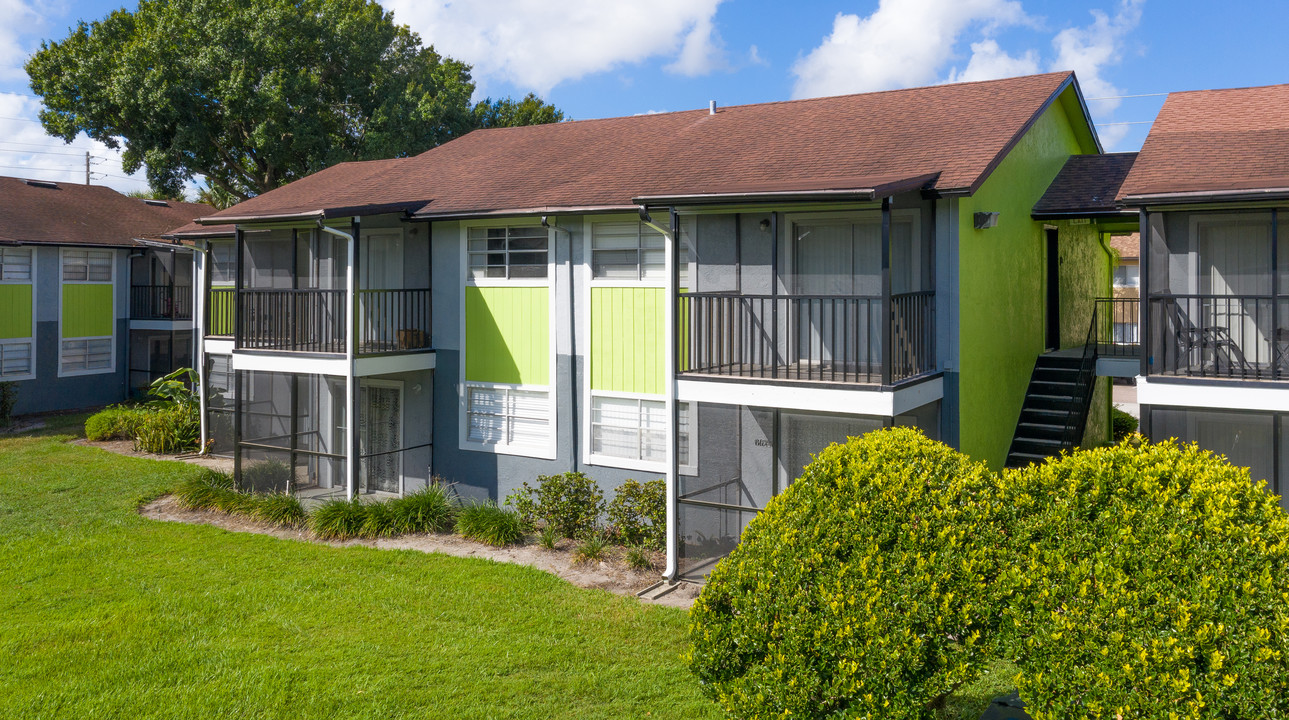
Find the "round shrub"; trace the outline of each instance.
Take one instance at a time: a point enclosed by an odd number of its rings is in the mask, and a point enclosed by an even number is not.
[[[571,539],[579,539],[597,531],[599,527],[599,520],[604,511],[603,493],[593,479],[580,472],[567,472],[562,474],[537,477],[535,488],[524,482],[521,488],[510,494],[505,502],[515,511],[527,530],[535,530],[539,521],[554,528],[560,536]]]
[[[1138,421],[1136,417],[1116,407],[1112,408],[1112,437],[1115,442],[1122,441],[1137,431],[1138,427]]]
[[[117,405],[108,407],[90,416],[85,423],[85,430],[86,438],[91,441],[97,441],[119,439],[133,439],[136,432],[147,411],[141,409]]]
[[[642,483],[628,479],[617,488],[614,498],[609,504],[607,510],[608,519],[617,540],[626,545],[641,545],[650,549],[660,550],[664,547],[666,524],[666,487],[664,479],[657,479]]]
[[[1030,714],[1038,720],[1092,717],[1253,719],[1289,716],[1289,520],[1275,497],[1250,481],[1248,472],[1191,445],[1128,443],[1080,453],[1005,475],[1004,499],[1017,513],[1013,528],[1017,556],[1006,575],[1017,596],[1008,615],[1017,637],[1012,650],[1022,671],[1017,684]]]
[[[1001,616],[996,582],[1002,556],[997,483],[986,467],[908,427],[869,433],[823,450],[796,481],[749,524],[737,548],[716,566],[691,612],[689,664],[705,692],[736,717],[863,718],[929,718],[956,687],[979,676],[990,659]]]

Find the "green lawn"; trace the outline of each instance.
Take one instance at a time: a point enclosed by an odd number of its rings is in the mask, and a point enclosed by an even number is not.
[[[641,604],[632,599],[576,588],[545,573],[523,567],[411,552],[333,547],[142,519],[133,511],[139,497],[156,495],[192,469],[183,464],[122,457],[64,442],[80,432],[75,416],[36,436],[0,440],[0,718],[402,718],[560,718],[719,717],[718,708],[703,698],[682,664],[685,612]]]

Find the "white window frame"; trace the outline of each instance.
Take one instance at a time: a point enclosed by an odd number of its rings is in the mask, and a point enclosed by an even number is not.
[[[490,286],[533,287],[542,287],[554,284],[553,280],[556,270],[554,255],[556,244],[556,237],[552,228],[543,228],[539,219],[525,218],[502,222],[467,222],[461,224],[463,277],[466,285],[484,287]],[[493,252],[504,252],[506,256],[506,277],[474,277],[471,270],[470,230],[484,230],[505,229],[509,235],[510,230],[515,228],[538,228],[545,230],[547,239],[546,258],[546,277],[510,277],[510,256],[513,251],[509,249],[509,237],[507,237],[507,249]],[[526,251],[517,252],[541,252],[533,250]]]
[[[29,257],[29,278],[24,280],[3,280],[2,258],[0,258],[0,284],[23,285],[29,285],[31,300],[31,327],[29,335],[24,338],[10,338],[0,339],[0,345],[14,345],[25,344],[29,346],[30,364],[29,372],[25,374],[0,375],[0,381],[22,381],[35,379],[37,375],[38,347],[36,335],[37,323],[37,310],[36,297],[38,254],[35,248],[27,247],[23,248],[3,248],[3,251],[23,250]]]
[[[110,256],[111,275],[109,280],[63,280],[63,273],[67,253],[80,253],[80,248],[61,248],[59,254],[58,277],[59,281],[57,314],[58,320],[58,333],[57,378],[104,374],[114,374],[117,370],[117,346],[116,341],[117,319],[117,253],[111,249],[86,249],[90,253],[104,253]],[[105,336],[90,336],[74,338],[63,338],[62,287],[63,285],[109,285],[111,289],[110,295],[112,299],[111,322],[112,334]],[[64,347],[66,342],[75,341],[104,340],[109,340],[112,347],[109,366],[105,368],[70,370],[64,370]]]
[[[114,373],[116,368],[116,345],[114,341],[114,336],[91,336],[76,338],[60,338],[59,345],[59,377],[69,377],[100,374]],[[108,345],[108,365],[104,367],[88,368],[89,343],[106,341]],[[85,353],[86,359],[86,367],[77,369],[67,369],[65,364],[69,343],[84,343],[86,347]]]
[[[115,284],[116,269],[115,252],[109,249],[85,248],[62,248],[60,255],[60,263],[59,276],[62,284]],[[66,277],[69,268],[74,268],[79,265],[73,261],[69,262],[69,256],[84,255],[84,261],[85,279],[70,278]],[[93,260],[97,258],[102,259],[104,256],[107,260],[108,275],[106,279],[91,277],[90,270],[95,267]]]
[[[669,280],[664,269],[663,276],[655,278],[641,278],[642,268],[637,264],[637,278],[617,277],[595,277],[594,260],[594,226],[598,224],[611,224],[638,223],[642,237],[644,229],[652,229],[641,223],[636,215],[622,216],[607,215],[587,217],[583,223],[582,261],[578,264],[584,266],[584,277],[580,282],[597,287],[651,287],[664,288],[668,286]],[[696,235],[696,216],[685,215],[679,217],[681,225],[681,233],[678,239],[680,256],[679,263],[680,284],[676,292],[684,292],[691,273],[691,238]],[[644,251],[639,242],[638,236],[637,251]],[[658,224],[668,226],[669,220]],[[665,253],[665,243],[661,250]]]
[[[1113,287],[1118,288],[1140,288],[1140,268],[1138,264],[1134,263],[1123,263],[1114,268]],[[1122,269],[1127,276],[1127,271],[1131,270],[1135,271],[1134,275],[1136,279],[1135,282],[1128,282],[1126,277],[1124,282],[1120,282],[1119,273]]]
[[[31,247],[7,247],[0,247],[0,284],[34,284],[36,261],[36,254]],[[6,278],[7,268],[10,263],[6,262],[6,256],[16,256],[25,255],[27,259],[26,265],[27,273],[27,278]]]
[[[637,218],[604,217],[591,219],[587,224],[588,231],[585,248],[590,280],[596,285],[607,286],[634,286],[663,287],[667,284],[666,269],[666,237]],[[597,277],[595,272],[596,264],[596,255],[600,252],[634,252],[636,256],[635,267],[635,277]],[[634,226],[635,230],[634,246],[619,248],[596,248],[597,227],[611,225]],[[646,252],[660,253],[662,263],[647,265],[659,267],[661,274],[654,277],[644,277],[645,267],[644,256]],[[656,237],[662,242],[656,247],[648,247],[645,242],[646,237]]]
[[[208,255],[210,263],[210,287],[234,287],[236,283],[236,240],[229,241],[217,240],[211,240],[210,245],[211,249]],[[215,280],[217,263],[216,258],[215,247],[221,247],[226,245],[230,248],[232,255],[230,262],[232,266],[232,280]]]
[[[471,381],[460,384],[459,445],[460,449],[545,459],[556,459],[557,419],[557,409],[555,403],[555,394],[549,386],[542,386],[476,382]],[[472,412],[472,394],[475,390],[512,392],[543,393],[547,395],[545,406],[548,433],[544,442],[529,444],[506,442],[484,442],[471,440],[469,434]],[[502,413],[508,423],[512,416],[506,413]]]
[[[584,414],[583,431],[583,463],[590,465],[627,469],[666,474],[668,469],[666,460],[657,462],[636,458],[594,453],[593,446],[596,401],[602,399],[624,399],[663,404],[665,409],[666,397],[661,395],[590,390],[586,396],[587,400]],[[680,474],[696,475],[698,452],[693,412],[696,404],[677,400],[678,409],[687,420],[687,430],[689,445],[689,462],[679,465]],[[667,417],[664,442],[671,442],[671,418]],[[677,438],[677,451],[680,443],[680,426],[675,431]]]
[[[33,380],[36,376],[36,350],[34,337],[20,338],[0,339],[0,382]],[[23,373],[3,374],[4,356],[11,351],[6,349],[23,345],[27,347],[29,362],[28,372]]]

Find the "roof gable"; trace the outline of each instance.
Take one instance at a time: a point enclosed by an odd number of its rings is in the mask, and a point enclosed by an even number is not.
[[[1170,93],[1151,128],[1137,160],[1119,193],[1119,199],[1130,204],[1134,201],[1171,195],[1236,195],[1278,190],[1289,191],[1289,95],[1289,84],[1263,87]]]
[[[989,81],[720,108],[714,114],[701,110],[475,131],[410,159],[338,165],[211,216],[209,222],[312,213],[316,215],[365,214],[360,208],[399,208],[420,200],[418,215],[436,216],[567,209],[614,209],[632,207],[634,197],[702,195],[716,188],[738,188],[748,194],[779,187],[827,191],[874,185],[874,180],[933,178],[931,188],[944,193],[972,193],[1052,102],[1080,102],[1072,73],[1065,72]],[[1096,145],[1090,126],[1075,131]]]

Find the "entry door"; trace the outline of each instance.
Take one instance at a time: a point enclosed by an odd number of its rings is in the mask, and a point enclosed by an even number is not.
[[[791,355],[796,361],[812,364],[854,364],[858,361],[877,357],[866,347],[859,348],[858,357],[850,357],[855,351],[846,352],[871,337],[877,342],[868,325],[874,315],[873,307],[861,301],[840,299],[850,296],[879,296],[881,289],[881,222],[821,221],[794,224],[792,266],[793,294],[811,296],[799,299],[797,347]]]
[[[1058,231],[1054,229],[1046,229],[1046,236],[1046,324],[1045,347],[1049,349],[1060,349],[1060,316],[1059,255]]]
[[[396,332],[401,319],[396,314],[397,304],[391,294],[378,291],[401,289],[403,285],[403,243],[401,230],[389,229],[362,233],[360,246],[361,254],[359,269],[361,276],[359,284],[359,339],[361,351],[377,352],[394,348]]]
[[[402,383],[366,381],[359,388],[361,409],[359,430],[360,444],[360,453],[363,457],[361,479],[363,492],[401,493],[401,453],[395,452],[402,447]]]

